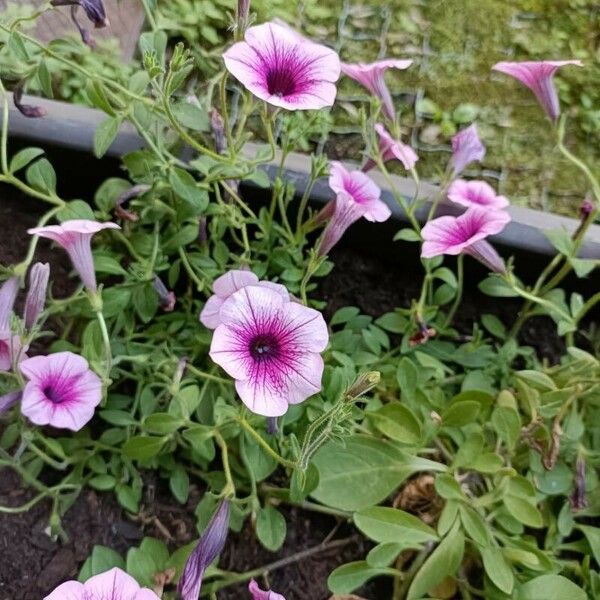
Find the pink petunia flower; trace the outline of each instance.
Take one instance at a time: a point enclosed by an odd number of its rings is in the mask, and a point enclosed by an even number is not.
[[[21,411],[33,423],[78,431],[92,418],[96,407],[102,399],[102,381],[90,368],[87,361],[82,357],[71,352],[59,352],[51,355],[29,358],[20,363],[20,370],[28,380],[23,391]]]
[[[348,171],[340,162],[332,162],[330,171],[329,186],[336,194],[333,212],[324,231],[318,250],[320,256],[326,255],[341,238],[348,227],[362,217],[373,222],[383,222],[391,216],[391,209],[380,199],[381,190],[366,174],[358,170]]]
[[[383,124],[377,123],[374,128],[379,137],[379,151],[382,157],[383,163],[392,160],[399,160],[403,165],[406,170],[412,169],[415,165],[419,158],[412,148],[408,145],[396,140],[388,133]],[[361,170],[366,172],[373,168],[376,164],[374,160],[369,158]]]
[[[468,208],[474,206],[478,206],[491,209],[505,209],[509,204],[508,199],[503,196],[497,195],[492,187],[484,181],[468,181],[459,179],[454,181],[450,186],[448,190],[448,199],[455,203],[459,204]]]
[[[252,596],[252,600],[286,600],[282,595],[277,593],[270,590],[264,591],[260,589],[258,585],[254,579],[252,579],[249,584],[248,588]]]
[[[385,59],[368,64],[360,63],[353,64],[343,63],[341,65],[342,72],[362,85],[381,100],[384,114],[387,118],[393,121],[395,118],[395,113],[391,95],[384,78],[386,71],[391,68],[403,70],[408,68],[412,64],[413,60],[407,60]]]
[[[68,220],[59,225],[53,225],[29,229],[28,233],[53,240],[65,249],[69,256],[85,287],[91,292],[95,292],[97,288],[96,279],[91,248],[91,239],[94,234],[104,229],[120,229],[119,225],[111,222],[101,223],[89,220]]]
[[[13,358],[20,349],[21,344],[19,336],[13,335],[11,331],[11,325],[10,320],[16,298],[19,288],[19,281],[18,277],[12,277],[4,282],[0,289],[0,371],[9,371],[13,363]]]
[[[200,320],[203,325],[209,329],[215,329],[221,323],[220,312],[222,305],[232,294],[248,285],[254,285],[269,288],[281,295],[284,300],[289,300],[290,296],[285,286],[267,281],[259,281],[258,277],[252,272],[248,270],[231,270],[213,281],[213,290],[214,294],[207,300],[200,314]]]
[[[135,579],[120,569],[116,567],[108,571],[92,577],[84,583],[76,581],[69,581],[58,586],[50,595],[46,596],[44,600],[161,600],[154,592],[147,588],[141,588]]]
[[[423,241],[421,256],[425,258],[429,258],[441,255],[457,255],[463,253],[471,255],[485,264],[492,270],[496,272],[505,272],[505,267],[501,258],[490,244],[484,239],[490,235],[494,235],[502,231],[510,220],[510,216],[506,211],[498,210],[489,210],[479,207],[472,207],[458,217],[444,216],[429,221],[423,228],[421,233]]]
[[[340,75],[340,62],[337,53],[326,47],[301,38],[287,28],[274,23],[267,23],[247,29],[245,36],[245,41],[236,43],[222,55],[226,66],[230,73],[257,97],[275,106],[291,110],[302,110],[319,109],[333,105],[336,95],[336,82]]]
[[[268,288],[249,285],[232,294],[224,303],[220,311],[221,323],[215,330],[210,350],[210,357],[236,380],[236,389],[243,403],[255,413],[266,416],[281,416],[288,410],[288,404],[297,404],[320,391],[324,363],[320,354],[328,344],[328,330],[322,315],[317,311],[300,304],[284,300],[280,294]]]
[[[450,162],[453,169],[453,174],[456,178],[471,162],[480,161],[485,157],[486,152],[486,148],[479,138],[477,128],[475,124],[471,124],[470,126],[462,130],[452,137],[452,149],[453,153]]]
[[[552,121],[556,121],[560,113],[560,109],[558,95],[553,82],[553,76],[560,67],[568,65],[583,66],[583,63],[579,60],[564,60],[560,61],[536,61],[514,62],[500,62],[494,65],[492,69],[512,76],[526,86],[530,88],[549,117]]]

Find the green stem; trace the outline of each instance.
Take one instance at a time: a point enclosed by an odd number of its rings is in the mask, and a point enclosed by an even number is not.
[[[462,299],[464,284],[464,254],[460,254],[457,259],[457,287],[455,300],[447,316],[444,326],[444,328],[448,328],[451,324]]]
[[[181,259],[183,265],[189,277],[193,280],[196,285],[198,292],[205,288],[204,283],[197,275],[191,265],[184,249],[181,246],[179,249],[179,255]]]
[[[227,385],[231,385],[233,384],[232,380],[219,377],[210,373],[205,372],[198,369],[191,364],[189,362],[186,366],[186,370],[192,373],[198,377],[203,379]]]
[[[96,315],[100,328],[104,347],[105,359],[105,371],[103,379],[106,387],[111,384],[110,378],[110,374],[112,366],[112,352],[109,334],[104,316],[102,310],[97,310]]]
[[[229,461],[228,448],[226,442],[218,430],[214,430],[214,436],[221,450],[222,461],[226,484],[221,493],[221,496],[225,498],[230,498],[235,497],[235,485],[233,481]]]
[[[297,468],[297,464],[284,458],[277,453],[244,418],[238,418],[237,421],[255,440],[262,447],[264,451],[280,464],[285,467],[292,469]]]

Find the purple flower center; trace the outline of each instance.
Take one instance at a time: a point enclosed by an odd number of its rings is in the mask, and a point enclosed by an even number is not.
[[[270,334],[258,334],[250,340],[249,349],[251,357],[258,362],[266,362],[278,357],[280,354],[280,346],[276,337]]]
[[[45,397],[53,403],[56,404],[60,404],[63,400],[62,394],[51,385],[46,385],[42,391]]]
[[[284,66],[277,66],[269,70],[266,75],[266,80],[268,92],[273,95],[280,96],[290,96],[296,92],[296,74],[291,69]]]

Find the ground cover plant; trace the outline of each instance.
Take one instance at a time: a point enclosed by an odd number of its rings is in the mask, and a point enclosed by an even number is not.
[[[337,524],[322,546],[341,549],[346,541],[335,536],[344,527],[366,540],[364,556],[333,568],[326,585],[339,599],[378,577],[392,598],[586,599],[600,595],[600,545],[598,475],[600,361],[596,329],[590,319],[600,299],[600,291],[585,297],[562,287],[568,277],[592,277],[600,260],[577,257],[589,227],[597,217],[600,187],[593,168],[572,152],[565,138],[571,121],[562,111],[553,78],[556,72],[588,68],[578,58],[489,64],[495,73],[517,80],[534,97],[566,165],[586,180],[577,230],[547,232],[556,252],[534,282],[523,282],[520,264],[499,254],[488,239],[509,224],[508,199],[484,181],[467,177],[469,167],[484,160],[487,142],[471,122],[451,136],[452,152],[424,223],[415,217],[426,201],[419,192],[421,155],[403,137],[402,116],[386,82],[391,71],[411,69],[410,59],[394,56],[371,63],[345,63],[332,47],[314,42],[282,21],[258,22],[248,2],[240,2],[232,15],[232,34],[213,82],[191,94],[187,84],[203,74],[193,50],[180,43],[169,52],[165,33],[157,26],[140,37],[141,64],[124,81],[73,60],[69,43],[37,43],[22,27],[35,13],[0,26],[27,79],[46,81],[50,62],[86,81],[86,93],[107,115],[95,133],[95,154],[101,159],[125,121],[137,128],[147,147],[123,156],[123,177],[107,179],[88,201],[60,197],[56,171],[40,147],[9,151],[8,95],[3,93],[0,180],[45,206],[20,263],[3,265],[0,292],[0,477],[18,476],[33,492],[24,504],[0,506],[4,520],[48,502],[46,536],[66,542],[68,510],[86,489],[113,495],[132,520],[143,518],[142,501],[152,476],[186,511],[193,491],[202,490],[194,513],[198,540],[178,547],[168,535],[144,538],[123,554],[96,545],[74,579],[66,572],[45,598],[142,600],[223,596],[233,585],[238,598],[306,598],[307,581],[284,581],[271,591],[270,578],[279,567],[309,556],[300,548],[282,562],[259,563],[242,572],[229,570],[219,561],[234,533],[249,527],[265,549],[275,553],[299,524],[285,518],[291,507],[334,517]],[[355,306],[340,307],[327,321],[319,284],[337,268],[330,257],[358,220],[370,221],[375,232],[392,214],[370,172],[380,170],[407,220],[394,239],[420,248],[415,290],[405,305],[372,317]],[[331,161],[321,152],[313,152],[308,188],[298,196],[285,171],[286,160],[313,127],[326,128],[340,80],[362,86],[369,99],[355,115],[364,140],[360,166]],[[478,285],[482,293],[519,307],[505,323],[490,312],[463,319],[466,261],[478,262],[490,273]],[[550,361],[519,341],[524,324],[544,316],[566,349]],[[101,0],[53,1],[40,10],[71,10],[83,39],[107,18]],[[52,253],[70,260],[73,290],[58,297],[51,267],[35,259],[42,240],[52,241]],[[314,184],[327,177],[332,199],[322,208],[309,202]],[[415,180],[416,195],[408,199],[398,192],[390,167]],[[16,105],[34,123],[45,116],[38,106],[24,105],[17,92]],[[243,183],[263,187],[263,202],[249,203]],[[243,146],[258,134],[268,142],[250,155]],[[445,199],[461,209],[459,216],[438,216]],[[277,157],[280,165],[272,182],[262,167]],[[412,268],[401,251],[392,260]]]

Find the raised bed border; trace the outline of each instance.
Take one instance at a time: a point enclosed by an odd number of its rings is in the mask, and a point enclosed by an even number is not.
[[[107,116],[97,109],[31,96],[24,97],[24,102],[43,107],[48,112],[45,117],[38,119],[27,119],[15,108],[9,94],[9,136],[34,144],[48,145],[93,154],[93,139],[96,128]],[[510,206],[508,210],[512,220],[501,233],[491,238],[493,242],[506,248],[543,255],[552,255],[555,251],[543,231],[562,228],[571,233],[575,231],[580,222],[572,218],[517,206]],[[287,181],[293,182],[299,194],[303,193],[309,181],[310,167],[310,156],[298,153],[290,153],[287,158],[284,176]],[[124,123],[107,153],[108,157],[116,158],[145,146],[144,140],[130,124]],[[382,197],[392,210],[394,220],[406,223],[408,218],[395,201],[386,180],[381,172],[374,170],[369,173],[382,189]],[[589,229],[579,254],[581,258],[600,258],[600,225],[593,224]],[[426,200],[416,217],[423,222],[428,212],[431,200],[437,193],[437,186],[423,182],[420,187],[420,197]],[[331,199],[332,195],[325,177],[316,183],[311,194],[311,200],[323,203]],[[415,184],[412,179],[391,175],[397,190],[408,199],[414,198]],[[441,202],[437,214],[458,214],[462,210],[448,202]],[[263,145],[249,142],[244,148],[244,153],[252,158]],[[264,167],[272,180],[279,165],[279,157],[275,156],[274,160]],[[357,166],[348,163],[351,168]]]

